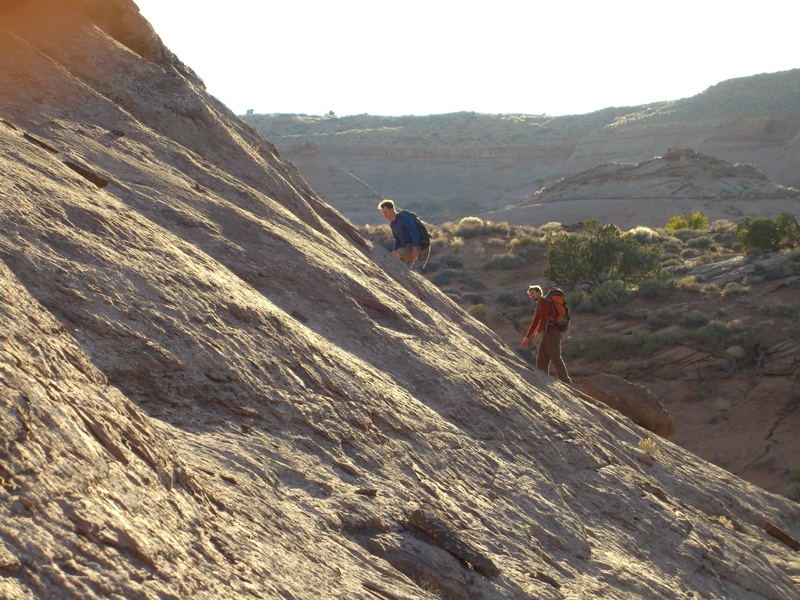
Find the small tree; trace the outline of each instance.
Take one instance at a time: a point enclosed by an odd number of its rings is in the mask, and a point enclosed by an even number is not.
[[[772,252],[777,250],[782,242],[795,246],[800,238],[800,227],[794,217],[788,213],[781,213],[776,220],[765,218],[753,219],[749,217],[743,218],[736,227],[735,233],[742,245],[743,250],[757,249],[763,252]]]
[[[708,229],[709,223],[709,218],[696,211],[693,211],[689,214],[683,214],[674,216],[670,218],[666,226],[666,229],[670,234],[681,229],[688,229],[700,231],[704,231]]]
[[[637,284],[645,280],[666,277],[658,262],[659,249],[646,247],[631,237],[623,237],[619,229],[613,224],[602,226],[596,221],[584,221],[585,238],[575,234],[563,233],[549,234],[547,238],[549,249],[547,254],[548,264],[544,271],[544,275],[560,285],[570,288],[580,284],[591,289],[605,281],[617,279],[626,283]]]

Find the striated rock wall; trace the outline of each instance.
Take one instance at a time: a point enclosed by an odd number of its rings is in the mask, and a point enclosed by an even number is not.
[[[118,42],[116,19],[138,21],[131,5],[100,28],[91,16],[94,3],[22,2],[0,22],[0,593],[9,600],[120,598],[508,598],[647,597],[790,598],[798,595],[796,551],[763,530],[765,520],[797,539],[800,519],[796,504],[757,489],[663,440],[649,464],[639,460],[645,430],[522,363],[498,338],[388,253],[359,237],[352,224],[323,202],[273,146],[206,93],[198,79],[176,62],[158,60]]]

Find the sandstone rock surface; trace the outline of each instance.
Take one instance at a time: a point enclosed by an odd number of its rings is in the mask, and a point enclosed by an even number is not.
[[[644,431],[604,407],[589,405],[570,389],[527,367],[494,335],[422,278],[358,235],[351,223],[325,204],[268,142],[205,92],[201,81],[155,40],[132,2],[113,3],[121,12],[105,14],[106,2],[33,0],[13,4],[0,21],[0,470],[0,596],[10,599],[312,598],[415,599],[443,597],[439,584],[469,599],[687,597],[784,599],[798,597],[800,566],[796,552],[761,529],[766,520],[796,539],[800,530],[798,505],[752,486],[666,442],[652,467],[635,460]],[[483,575],[411,526],[411,517],[421,506],[433,506],[449,531],[498,568],[495,577]],[[148,50],[125,41],[140,35],[154,44]],[[121,19],[131,35],[117,35]]]
[[[631,419],[635,423],[667,439],[675,434],[675,425],[671,417],[658,400],[645,386],[629,382],[622,378],[611,375],[595,375],[584,379],[581,390],[593,398],[600,401]]]

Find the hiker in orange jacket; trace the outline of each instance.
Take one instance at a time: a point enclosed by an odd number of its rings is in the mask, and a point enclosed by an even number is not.
[[[558,314],[552,301],[543,296],[542,288],[537,285],[530,285],[527,291],[530,297],[537,305],[532,322],[520,347],[526,349],[532,337],[535,346],[541,335],[541,341],[538,346],[538,353],[536,363],[537,368],[549,374],[549,366],[552,361],[558,379],[568,384],[573,384],[568,374],[566,366],[561,355],[561,332],[558,326]]]

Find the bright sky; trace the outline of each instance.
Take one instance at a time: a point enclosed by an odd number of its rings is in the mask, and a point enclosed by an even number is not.
[[[486,113],[583,114],[611,106],[631,106],[692,96],[726,79],[800,68],[797,49],[797,24],[800,20],[800,4],[790,0],[665,0],[498,0],[471,3],[464,0],[404,0],[400,2],[365,0],[134,0],[168,47],[204,80],[209,91],[235,112],[324,114],[421,115],[468,111]]]

